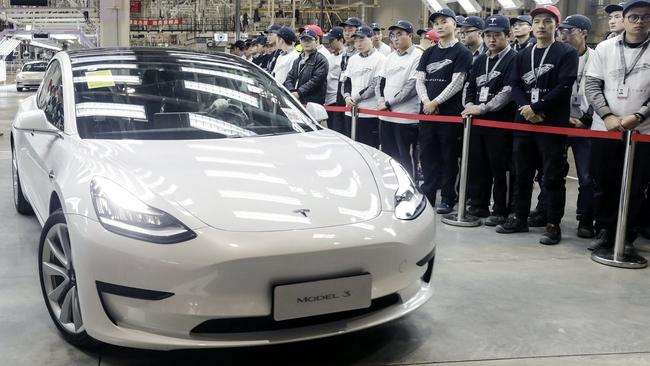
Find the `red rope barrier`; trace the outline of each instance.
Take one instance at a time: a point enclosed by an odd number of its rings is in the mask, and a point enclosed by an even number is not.
[[[650,143],[650,135],[636,134],[635,133],[632,137],[632,139],[633,141]]]
[[[405,113],[401,113],[385,111],[381,111],[365,109],[359,109],[359,113],[377,116],[381,116],[390,117],[400,118],[423,121],[439,122],[454,123],[463,123],[463,117],[452,116],[430,115],[425,115]]]

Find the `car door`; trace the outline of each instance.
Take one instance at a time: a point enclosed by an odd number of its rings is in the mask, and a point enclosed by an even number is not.
[[[63,140],[54,134],[40,133],[34,133],[27,136],[31,149],[30,158],[32,166],[30,172],[33,190],[32,205],[42,219],[47,219],[49,212],[49,201],[53,186],[52,181],[55,174],[47,161],[56,158],[54,151],[60,150],[53,148]],[[63,91],[61,67],[55,59],[50,65],[47,71],[41,88],[37,97],[37,105],[39,109],[43,110],[48,123],[63,132],[64,128]]]

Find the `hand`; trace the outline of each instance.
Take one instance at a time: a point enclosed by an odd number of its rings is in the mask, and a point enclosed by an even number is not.
[[[462,117],[466,117],[470,115],[474,116],[482,114],[481,113],[481,107],[477,105],[473,105],[466,107],[461,113]]]
[[[434,100],[423,104],[425,105],[423,107],[423,109],[425,114],[437,114],[439,104]]]
[[[530,122],[535,124],[540,123],[544,121],[544,117],[543,117],[539,115],[535,114],[531,119],[529,119]]]
[[[578,128],[584,129],[587,127],[577,118],[575,118],[571,117],[569,121],[573,126],[573,127]]]
[[[385,101],[384,103],[383,101],[378,103],[378,110],[381,111],[387,110],[388,108],[385,103]]]
[[[357,105],[356,101],[351,97],[347,96],[345,100],[347,108],[348,107],[352,107]]]
[[[531,117],[532,119],[536,114],[530,105],[526,105],[518,109],[519,112],[526,120],[531,121]]]
[[[607,130],[610,131],[617,131],[621,132],[624,131],[624,127],[622,125],[622,120],[620,117],[613,115],[608,115],[604,120],[605,125]]]
[[[299,93],[297,92],[292,92],[291,94],[297,99],[299,100],[300,98]]]
[[[636,128],[640,123],[640,122],[636,115],[630,115],[623,117],[621,120],[621,124],[625,130],[632,130]]]

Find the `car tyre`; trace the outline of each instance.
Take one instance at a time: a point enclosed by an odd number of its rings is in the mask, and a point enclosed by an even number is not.
[[[64,339],[73,345],[84,348],[95,348],[99,343],[86,332],[81,314],[80,306],[69,235],[65,216],[61,210],[56,210],[46,221],[42,231],[39,243],[39,274],[42,293],[49,315]]]
[[[17,159],[14,147],[12,149],[12,177],[13,193],[15,208],[18,213],[25,215],[29,215],[33,214],[33,210],[28,200],[26,199],[22,190],[20,178],[17,163]]]

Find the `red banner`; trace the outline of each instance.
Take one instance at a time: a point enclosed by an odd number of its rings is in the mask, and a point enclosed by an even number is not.
[[[140,13],[142,8],[142,0],[130,0],[130,12],[133,13]]]
[[[130,19],[130,25],[137,26],[159,26],[182,25],[182,18],[176,18],[172,19]]]

